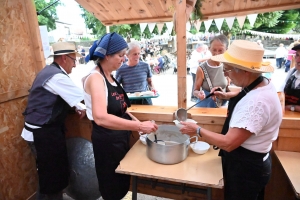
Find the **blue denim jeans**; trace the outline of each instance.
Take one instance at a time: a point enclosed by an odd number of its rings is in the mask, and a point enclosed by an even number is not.
[[[207,98],[209,99],[203,99],[202,101],[199,99],[197,99],[197,103],[200,102],[200,103],[195,106],[197,107],[202,107],[213,108],[217,108],[217,106],[215,102],[214,102],[212,98]],[[206,96],[210,94],[210,92],[205,90],[203,90]],[[228,100],[223,100],[222,106],[226,105],[227,101]]]

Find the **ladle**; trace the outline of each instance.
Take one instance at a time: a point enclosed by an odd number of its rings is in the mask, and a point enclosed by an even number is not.
[[[192,108],[196,105],[203,101],[204,100],[212,96],[213,95],[215,94],[213,92],[208,95],[202,100],[198,102],[192,106],[187,109],[181,108],[180,108],[175,112],[175,116],[176,118],[179,122],[182,121],[186,121],[187,117],[187,111]],[[221,88],[218,88],[214,91],[221,91]]]

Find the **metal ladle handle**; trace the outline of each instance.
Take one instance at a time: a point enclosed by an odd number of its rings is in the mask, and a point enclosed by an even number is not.
[[[213,96],[215,91],[221,91],[221,88],[217,88],[216,90],[208,95],[202,100],[198,102],[192,106],[185,110],[187,111],[195,106],[201,102],[205,99],[207,99],[212,96]]]

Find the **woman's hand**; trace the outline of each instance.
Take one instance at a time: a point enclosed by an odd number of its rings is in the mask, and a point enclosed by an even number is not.
[[[184,127],[180,128],[180,132],[184,133],[185,134],[189,134],[187,135],[193,136],[195,135],[198,127],[198,125],[192,122],[188,122],[180,121],[180,122],[183,126]]]
[[[205,99],[206,96],[203,90],[201,90],[197,93],[197,97],[201,100]]]
[[[138,131],[141,132],[145,133],[149,133],[157,131],[158,127],[156,124],[150,121],[143,121],[145,122],[140,122],[139,129]]]
[[[214,87],[213,89],[212,87],[211,93],[215,94],[214,95],[210,97],[215,101],[216,101],[216,98],[221,99],[226,99],[226,92],[223,91],[221,87]],[[219,89],[222,91],[217,91],[215,90]]]

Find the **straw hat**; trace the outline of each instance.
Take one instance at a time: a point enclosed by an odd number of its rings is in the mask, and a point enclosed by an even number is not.
[[[56,55],[62,55],[74,53],[76,54],[76,57],[82,57],[82,55],[78,53],[76,49],[76,45],[74,43],[66,42],[57,42],[52,45],[53,51],[53,55],[51,56]]]
[[[211,58],[212,60],[224,63],[234,67],[237,68],[254,73],[258,73],[273,72],[274,68],[272,67],[270,62],[263,62],[264,49],[258,45],[256,43],[244,40],[236,40],[232,42],[232,43],[224,54],[213,56]]]

